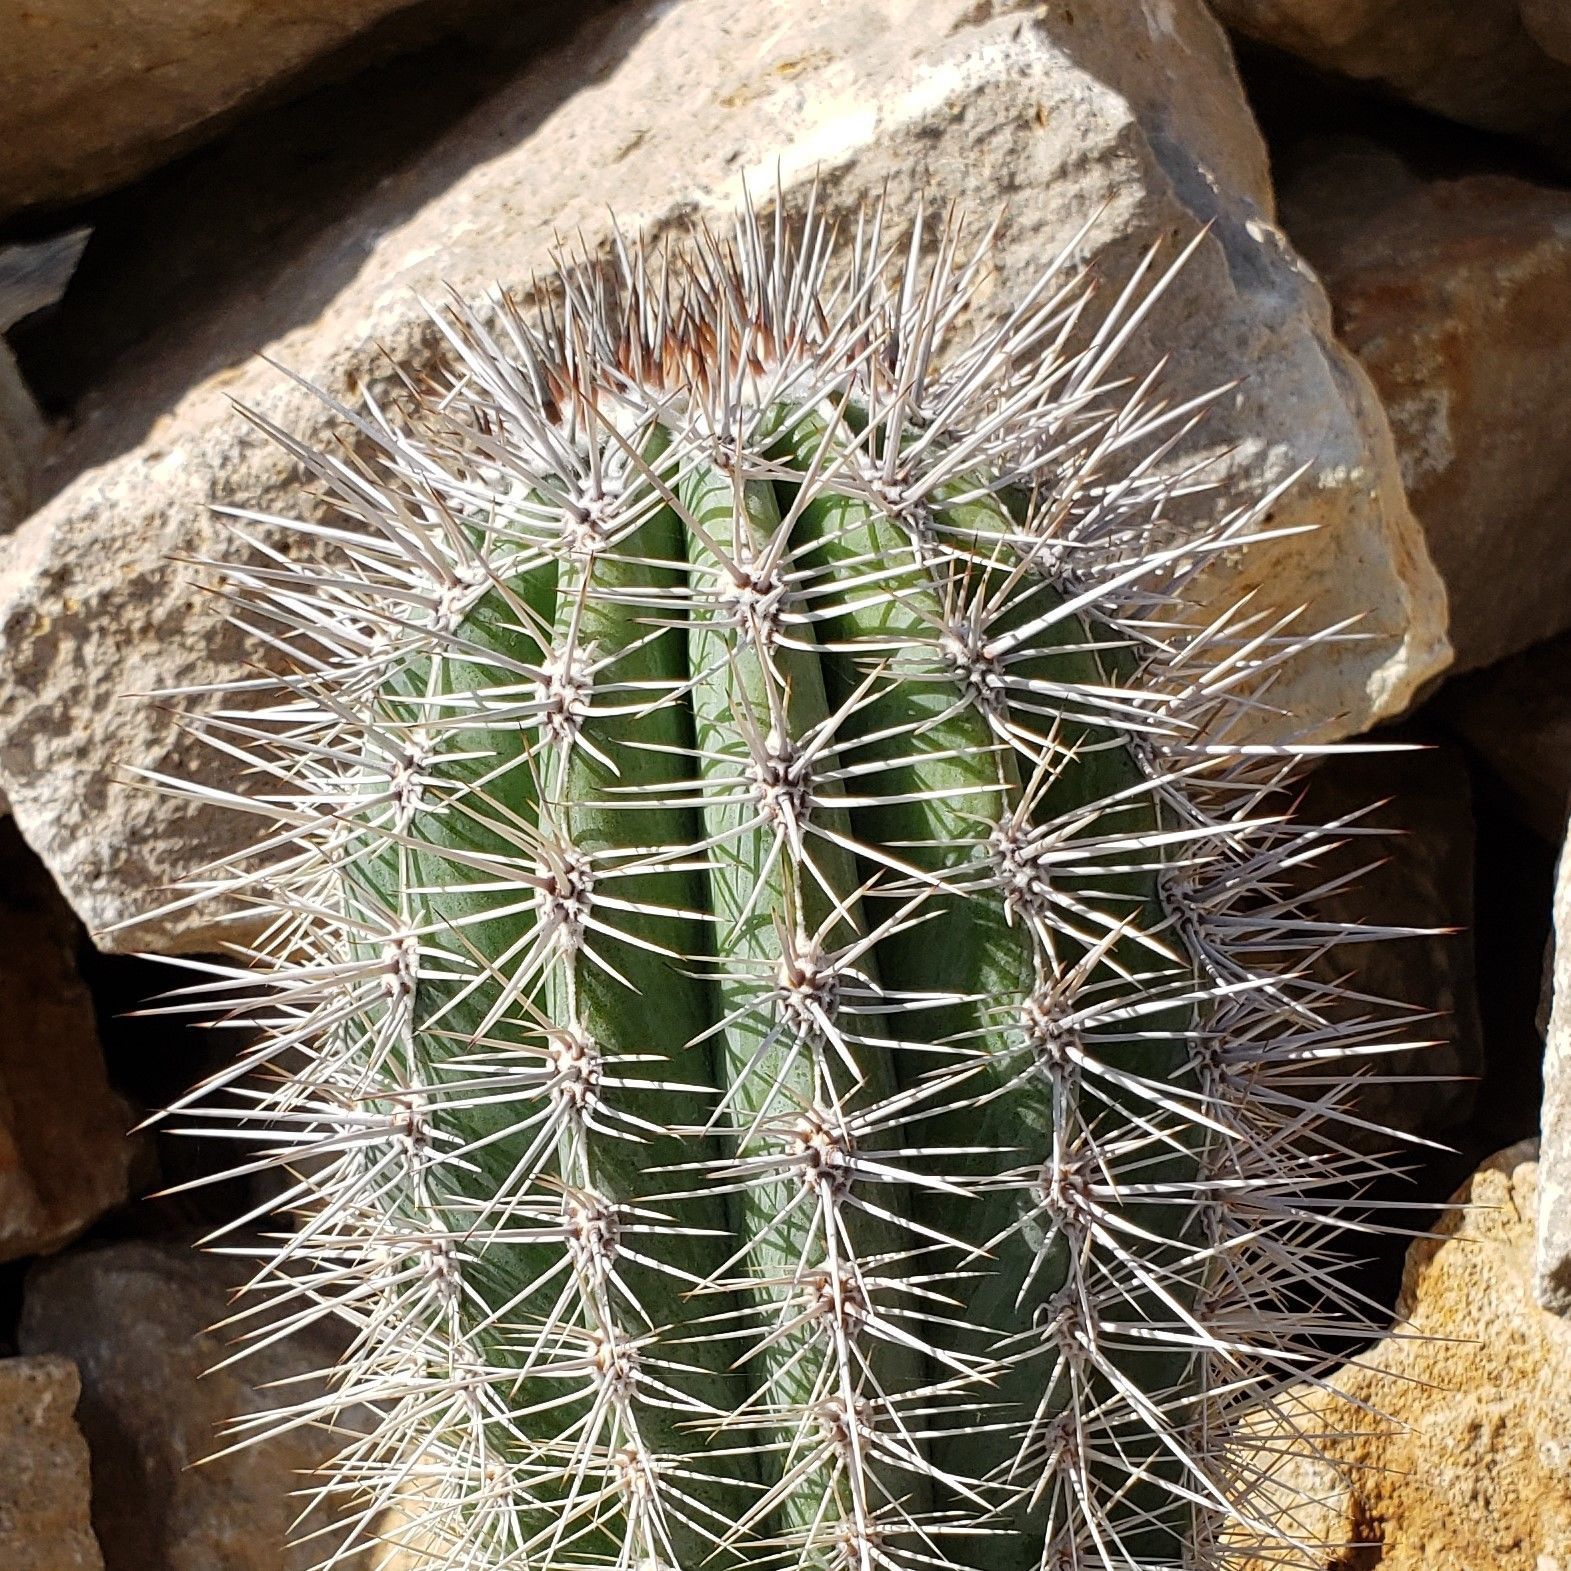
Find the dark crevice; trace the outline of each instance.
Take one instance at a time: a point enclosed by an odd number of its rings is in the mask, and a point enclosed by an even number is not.
[[[1266,141],[1276,189],[1288,188],[1325,139],[1355,135],[1381,144],[1398,154],[1418,176],[1428,179],[1450,179],[1477,174],[1509,175],[1545,186],[1571,187],[1567,167],[1529,145],[1505,135],[1469,127],[1403,101],[1374,83],[1356,81],[1321,70],[1269,46],[1236,37],[1233,41],[1245,94]]]
[[[1551,933],[1556,850],[1519,821],[1501,784],[1485,769],[1468,759],[1474,801],[1474,911],[1471,928],[1451,941],[1472,946],[1484,1062],[1468,1116],[1451,1126],[1426,1132],[1452,1149],[1437,1151],[1417,1146],[1392,1152],[1393,1175],[1368,1198],[1414,1208],[1400,1214],[1399,1227],[1430,1228],[1448,1199],[1494,1154],[1538,1133],[1543,1087],[1543,1043],[1537,1018],[1543,968]],[[1347,1273],[1349,1283],[1380,1304],[1396,1305],[1409,1239],[1395,1233],[1383,1239],[1357,1240],[1360,1262]],[[1445,732],[1428,705],[1403,726],[1403,732]],[[1400,801],[1381,815],[1385,822],[1400,824]],[[1379,923],[1383,913],[1370,909],[1367,920]]]
[[[19,1353],[18,1337],[26,1272],[31,1262],[25,1259],[0,1264],[0,1358],[12,1357]]]
[[[77,962],[93,997],[99,1035],[111,1084],[143,1116],[165,1108],[202,1079],[223,1067],[243,1044],[240,1033],[212,1029],[185,1018],[148,1014],[171,989],[189,985],[193,974],[149,958],[97,952],[84,937]],[[227,1180],[175,1196],[160,1193],[170,1187],[226,1172],[244,1157],[236,1142],[177,1134],[166,1120],[147,1130],[145,1158],[133,1175],[130,1202],[99,1221],[88,1236],[94,1240],[155,1236],[182,1237],[218,1226],[249,1208],[252,1189],[248,1180]]]

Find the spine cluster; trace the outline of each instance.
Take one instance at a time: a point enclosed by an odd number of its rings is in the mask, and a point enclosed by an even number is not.
[[[508,299],[440,314],[449,370],[397,408],[342,409],[341,449],[293,448],[321,504],[249,529],[250,560],[224,569],[241,618],[290,669],[201,706],[191,725],[262,782],[233,803],[266,822],[255,854],[214,871],[189,897],[238,896],[268,917],[260,943],[193,991],[264,1028],[259,1042],[185,1104],[202,1126],[252,1132],[299,1222],[258,1274],[256,1337],[331,1313],[354,1331],[329,1397],[270,1415],[269,1425],[374,1413],[321,1490],[357,1513],[334,1561],[364,1547],[393,1503],[432,1567],[1060,1571],[1214,1567],[1260,1534],[1261,1460],[1238,1437],[1282,1381],[1321,1370],[1331,1338],[1363,1329],[1326,1277],[1335,1202],[1374,1175],[1346,1141],[1349,1058],[1391,1047],[1386,1021],[1349,1005],[1319,962],[1350,935],[1304,915],[1305,868],[1345,827],[1292,825],[1285,791],[1306,749],[1256,743],[1274,669],[1330,638],[1249,606],[1197,617],[1190,585],[1215,557],[1265,537],[1270,496],[1228,512],[1175,457],[1202,411],[1120,364],[1167,281],[1150,258],[1109,304],[1061,257],[998,326],[967,335],[988,243],[963,256],[955,224],[889,241],[875,212],[840,237],[811,209],[796,222],[753,214],[656,262],[622,241],[605,262],[565,267],[551,301],[527,313]]]

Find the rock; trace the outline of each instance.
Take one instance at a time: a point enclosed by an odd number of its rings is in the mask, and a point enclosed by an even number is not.
[[[183,744],[166,713],[118,695],[233,676],[243,651],[168,554],[235,551],[205,509],[210,499],[268,511],[300,507],[295,468],[232,411],[235,398],[310,439],[328,423],[312,398],[248,355],[253,345],[342,397],[360,382],[388,396],[396,391],[378,345],[419,373],[438,351],[417,297],[480,296],[498,281],[526,290],[558,234],[606,235],[606,206],[658,237],[698,210],[730,211],[742,186],[799,194],[818,170],[826,203],[842,212],[885,188],[897,214],[911,211],[917,192],[988,215],[1007,198],[1010,215],[993,252],[999,282],[982,309],[998,311],[1088,216],[1097,218],[1086,251],[1116,282],[1155,237],[1184,241],[1204,222],[1215,226],[1129,356],[1133,366],[1169,351],[1171,395],[1181,398],[1241,376],[1194,440],[1227,486],[1252,495],[1307,464],[1309,472],[1275,510],[1275,524],[1321,526],[1219,563],[1210,593],[1221,600],[1258,587],[1263,603],[1311,607],[1322,622],[1361,615],[1360,639],[1284,671],[1272,699],[1322,734],[1352,733],[1399,709],[1447,659],[1441,593],[1402,495],[1385,421],[1366,379],[1335,342],[1320,290],[1273,225],[1266,160],[1221,32],[1197,0],[1083,11],[956,0],[834,0],[811,9],[765,0],[741,17],[730,0],[620,7],[605,28],[537,65],[307,249],[124,369],[83,413],[62,471],[77,477],[17,533],[0,568],[0,640],[13,680],[0,705],[0,787],[81,914],[97,929],[145,911],[166,880],[240,844],[246,827],[235,818],[130,792],[112,774],[119,763],[229,783],[224,771]],[[197,949],[217,940],[212,909],[144,923],[100,939],[105,945]]]
[[[49,428],[37,408],[9,347],[0,337],[0,537],[13,528],[30,511],[36,496]]]
[[[52,0],[48,6],[9,6],[0,17],[0,148],[0,218],[24,208],[70,203],[119,185],[210,135],[237,108],[284,85],[382,19],[411,8],[418,0],[348,0],[326,7],[313,0],[275,0],[264,7],[232,0],[170,0],[107,8],[98,0]]]
[[[1311,901],[1317,917],[1344,923],[1432,930],[1423,935],[1341,944],[1321,958],[1316,971],[1329,981],[1343,980],[1360,994],[1399,1003],[1414,1013],[1397,1035],[1433,1043],[1372,1059],[1352,1111],[1376,1128],[1339,1128],[1337,1138],[1368,1153],[1390,1151],[1395,1143],[1385,1129],[1439,1140],[1469,1116],[1485,1061],[1472,936],[1475,834],[1469,773],[1460,748],[1402,726],[1381,732],[1380,742],[1414,744],[1418,750],[1332,756],[1317,767],[1307,783],[1301,817],[1316,824],[1353,820],[1346,842],[1317,857],[1301,876],[1309,889],[1356,875],[1357,880]],[[1368,1014],[1368,1003],[1349,1002],[1349,1015]]]
[[[1330,1376],[1336,1396],[1307,1385],[1287,1389],[1275,1421],[1262,1415],[1258,1427],[1280,1447],[1289,1412],[1301,1446],[1309,1436],[1325,1455],[1323,1464],[1299,1460],[1279,1468],[1273,1492],[1275,1509],[1324,1557],[1302,1562],[1344,1571],[1379,1565],[1380,1571],[1542,1571],[1571,1564],[1571,1325],[1533,1302],[1533,1236],[1538,1187],[1537,1144],[1528,1140],[1493,1157],[1460,1191],[1431,1239],[1419,1239],[1409,1250],[1396,1324],[1386,1338]]]
[[[0,1563],[9,1571],[103,1571],[103,1561],[89,1521],[89,1448],[72,1417],[81,1391],[77,1371],[68,1359],[54,1357],[0,1359]]]
[[[43,465],[48,429],[8,344],[0,337],[0,536],[11,530],[32,507]],[[34,244],[0,246],[0,335],[24,318],[59,300],[82,253],[89,231],[79,228]]]
[[[1541,1201],[1537,1239],[1536,1278],[1538,1301],[1547,1309],[1571,1318],[1571,854],[1561,853],[1555,902],[1555,933],[1548,985],[1550,1004],[1545,1046],[1542,1133]]]
[[[1446,685],[1436,701],[1439,712],[1504,785],[1522,821],[1552,845],[1560,843],[1571,806],[1571,634],[1536,646],[1510,659]]]
[[[1564,0],[1518,0],[1522,22],[1529,35],[1542,51],[1561,63],[1571,65],[1571,9],[1564,4]]]
[[[284,1547],[312,1473],[335,1448],[332,1438],[303,1427],[197,1467],[191,1464],[221,1449],[218,1425],[307,1396],[309,1383],[264,1391],[266,1383],[301,1376],[334,1362],[342,1345],[323,1329],[286,1338],[236,1366],[207,1373],[232,1351],[226,1333],[207,1330],[232,1314],[231,1291],[238,1279],[234,1263],[151,1242],[127,1242],[68,1254],[36,1266],[27,1279],[20,1335],[24,1352],[62,1354],[75,1360],[83,1378],[80,1422],[93,1453],[93,1522],[110,1571],[305,1571],[326,1557],[328,1539]]]
[[[1571,193],[1497,175],[1426,181],[1410,175],[1384,151],[1355,145],[1341,148],[1282,191],[1283,225],[1326,283],[1340,336],[1371,375],[1389,415],[1409,497],[1448,590],[1457,669],[1487,665],[1571,626],[1571,555],[1563,547],[1571,522]]]
[[[135,1116],[109,1086],[97,1035],[93,1002],[75,966],[76,924],[36,860],[21,844],[13,823],[0,823],[0,991],[5,1023],[0,1033],[0,1261],[56,1250],[125,1198],[134,1144],[128,1133]]]
[[[31,314],[57,302],[65,290],[81,258],[90,234],[90,229],[79,227],[38,242],[0,247],[0,332],[5,332]]]
[[[1563,0],[1211,0],[1217,14],[1240,33],[1349,78],[1376,83],[1405,100],[1468,125],[1523,137],[1565,158],[1571,155],[1571,54],[1566,48],[1568,26]]]

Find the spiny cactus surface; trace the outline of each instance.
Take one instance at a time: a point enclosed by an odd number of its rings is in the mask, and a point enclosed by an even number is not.
[[[622,241],[606,262],[566,267],[548,304],[526,313],[507,299],[436,313],[449,368],[394,408],[344,409],[337,451],[291,444],[325,504],[251,534],[247,563],[223,568],[240,618],[290,669],[200,708],[194,728],[262,780],[234,803],[268,821],[257,855],[211,871],[188,898],[237,894],[270,918],[256,948],[194,991],[265,1027],[261,1042],[187,1102],[201,1127],[253,1132],[300,1222],[262,1269],[257,1337],[330,1312],[354,1328],[333,1392],[264,1424],[374,1412],[370,1434],[349,1440],[322,1492],[359,1501],[358,1544],[393,1500],[433,1568],[576,1568],[1153,1568],[1221,1565],[1230,1532],[1259,1533],[1256,1463],[1232,1439],[1239,1415],[1326,1356],[1329,1199],[1367,1176],[1337,1132],[1350,1072],[1335,1060],[1382,1045],[1382,1021],[1347,1011],[1314,964],[1343,934],[1302,916],[1287,890],[1330,831],[1288,824],[1282,792],[1302,750],[1251,742],[1274,669],[1315,640],[1254,609],[1196,615],[1188,589],[1213,558],[1262,538],[1270,496],[1229,510],[1174,458],[1204,403],[1173,403],[1119,360],[1167,282],[1148,259],[1109,303],[1060,258],[994,328],[968,333],[988,244],[963,257],[953,223],[888,242],[877,212],[839,238],[811,209],[797,222],[753,214],[656,262]]]

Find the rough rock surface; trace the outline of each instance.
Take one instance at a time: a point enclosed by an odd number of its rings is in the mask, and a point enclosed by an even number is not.
[[[221,1449],[217,1426],[306,1394],[302,1384],[264,1391],[266,1383],[313,1371],[334,1361],[340,1346],[324,1333],[296,1335],[229,1369],[207,1373],[232,1351],[228,1333],[207,1330],[233,1313],[234,1263],[197,1255],[178,1246],[132,1242],[67,1254],[36,1266],[27,1279],[20,1338],[24,1352],[62,1354],[75,1360],[82,1376],[81,1426],[93,1451],[93,1522],[110,1571],[305,1571],[325,1557],[328,1540],[285,1548],[290,1525],[303,1503],[296,1494],[333,1448],[330,1438],[304,1428],[194,1468],[191,1464]]]
[[[89,1448],[73,1419],[81,1385],[71,1361],[56,1356],[0,1359],[0,1563],[9,1571],[103,1571],[103,1561],[89,1521]]]
[[[1571,1323],[1538,1307],[1533,1300],[1533,1238],[1538,1186],[1537,1145],[1529,1140],[1496,1155],[1464,1186],[1436,1230],[1441,1237],[1416,1241],[1409,1252],[1395,1326],[1389,1336],[1334,1375],[1338,1398],[1301,1387],[1287,1399],[1301,1434],[1312,1435],[1332,1466],[1295,1463],[1280,1469],[1276,1503],[1304,1541],[1323,1546],[1327,1571],[1438,1571],[1545,1571],[1571,1565]]]
[[[1353,1110],[1372,1127],[1345,1129],[1338,1137],[1366,1152],[1390,1151],[1394,1142],[1387,1129],[1439,1140],[1469,1115],[1485,1064],[1472,936],[1475,833],[1469,772],[1456,744],[1428,745],[1429,738],[1401,726],[1382,733],[1381,741],[1416,744],[1421,750],[1334,756],[1317,767],[1307,786],[1300,816],[1309,823],[1350,822],[1344,842],[1316,858],[1303,874],[1306,887],[1321,888],[1356,875],[1353,883],[1331,889],[1313,902],[1318,917],[1343,923],[1428,930],[1421,935],[1339,945],[1322,958],[1318,969],[1332,982],[1352,975],[1359,993],[1400,1003],[1413,1012],[1413,1024],[1401,1035],[1431,1044],[1373,1058]],[[1361,1013],[1368,1006],[1352,1003],[1348,1013]]]
[[[1329,150],[1281,193],[1283,225],[1326,283],[1340,336],[1374,379],[1390,418],[1408,494],[1450,595],[1450,633],[1459,670],[1489,664],[1571,626],[1571,555],[1563,546],[1571,527],[1571,193],[1497,175],[1426,181],[1409,174],[1393,156],[1365,143]]]
[[[1211,0],[1216,13],[1239,32],[1347,77],[1377,83],[1408,101],[1468,125],[1524,137],[1565,157],[1571,156],[1571,30],[1563,0]]]
[[[1545,1308],[1571,1318],[1571,854],[1562,851],[1555,902],[1555,940],[1549,981],[1550,999],[1544,1067],[1545,1092],[1542,1119],[1542,1176],[1536,1262],[1536,1284],[1539,1301]]]
[[[419,0],[344,0],[329,6],[317,0],[271,0],[266,6],[227,0],[54,0],[44,5],[0,3],[0,148],[0,216],[31,206],[63,204],[111,188],[189,146],[225,114],[310,64],[383,18],[417,4]]]
[[[97,1034],[92,1000],[74,964],[77,926],[41,867],[20,842],[12,823],[0,823],[0,1165],[0,1262],[57,1249],[125,1197],[134,1144],[127,1132],[136,1119],[109,1086]]]
[[[14,675],[0,706],[0,787],[78,909],[95,929],[146,910],[156,885],[239,842],[245,826],[113,784],[117,764],[188,774],[200,764],[162,712],[118,695],[235,673],[242,651],[167,555],[232,550],[204,507],[209,499],[273,511],[300,507],[292,465],[232,412],[237,398],[297,433],[321,433],[326,416],[308,395],[249,356],[255,346],[340,396],[362,381],[385,394],[393,387],[377,345],[419,370],[436,350],[416,296],[481,295],[498,281],[526,288],[558,234],[604,236],[608,203],[628,222],[659,233],[698,209],[731,209],[745,175],[754,190],[800,190],[818,169],[829,205],[842,211],[886,186],[898,212],[909,211],[917,191],[986,212],[1015,197],[994,254],[1000,279],[987,308],[998,309],[1089,216],[1097,218],[1086,252],[1117,281],[1152,240],[1185,241],[1206,221],[1215,225],[1151,324],[1129,363],[1169,351],[1175,397],[1245,378],[1211,414],[1194,448],[1217,457],[1214,475],[1249,494],[1309,465],[1272,522],[1320,526],[1218,566],[1217,598],[1262,586],[1262,603],[1310,607],[1319,622],[1361,615],[1360,638],[1285,673],[1274,699],[1322,733],[1352,732],[1398,710],[1447,659],[1442,595],[1403,497],[1384,417],[1363,374],[1332,338],[1323,294],[1274,226],[1265,156],[1220,30],[1198,0],[1154,0],[1093,10],[944,0],[831,0],[811,10],[766,0],[741,17],[729,0],[622,7],[601,35],[543,60],[399,178],[247,293],[124,370],[86,411],[62,466],[77,477],[17,533],[0,565],[0,650]],[[214,943],[211,912],[140,924],[105,943],[194,949]]]
[[[1505,786],[1521,819],[1547,842],[1558,843],[1564,834],[1571,802],[1571,634],[1535,646],[1506,661],[1447,685],[1438,699],[1439,712]]]

